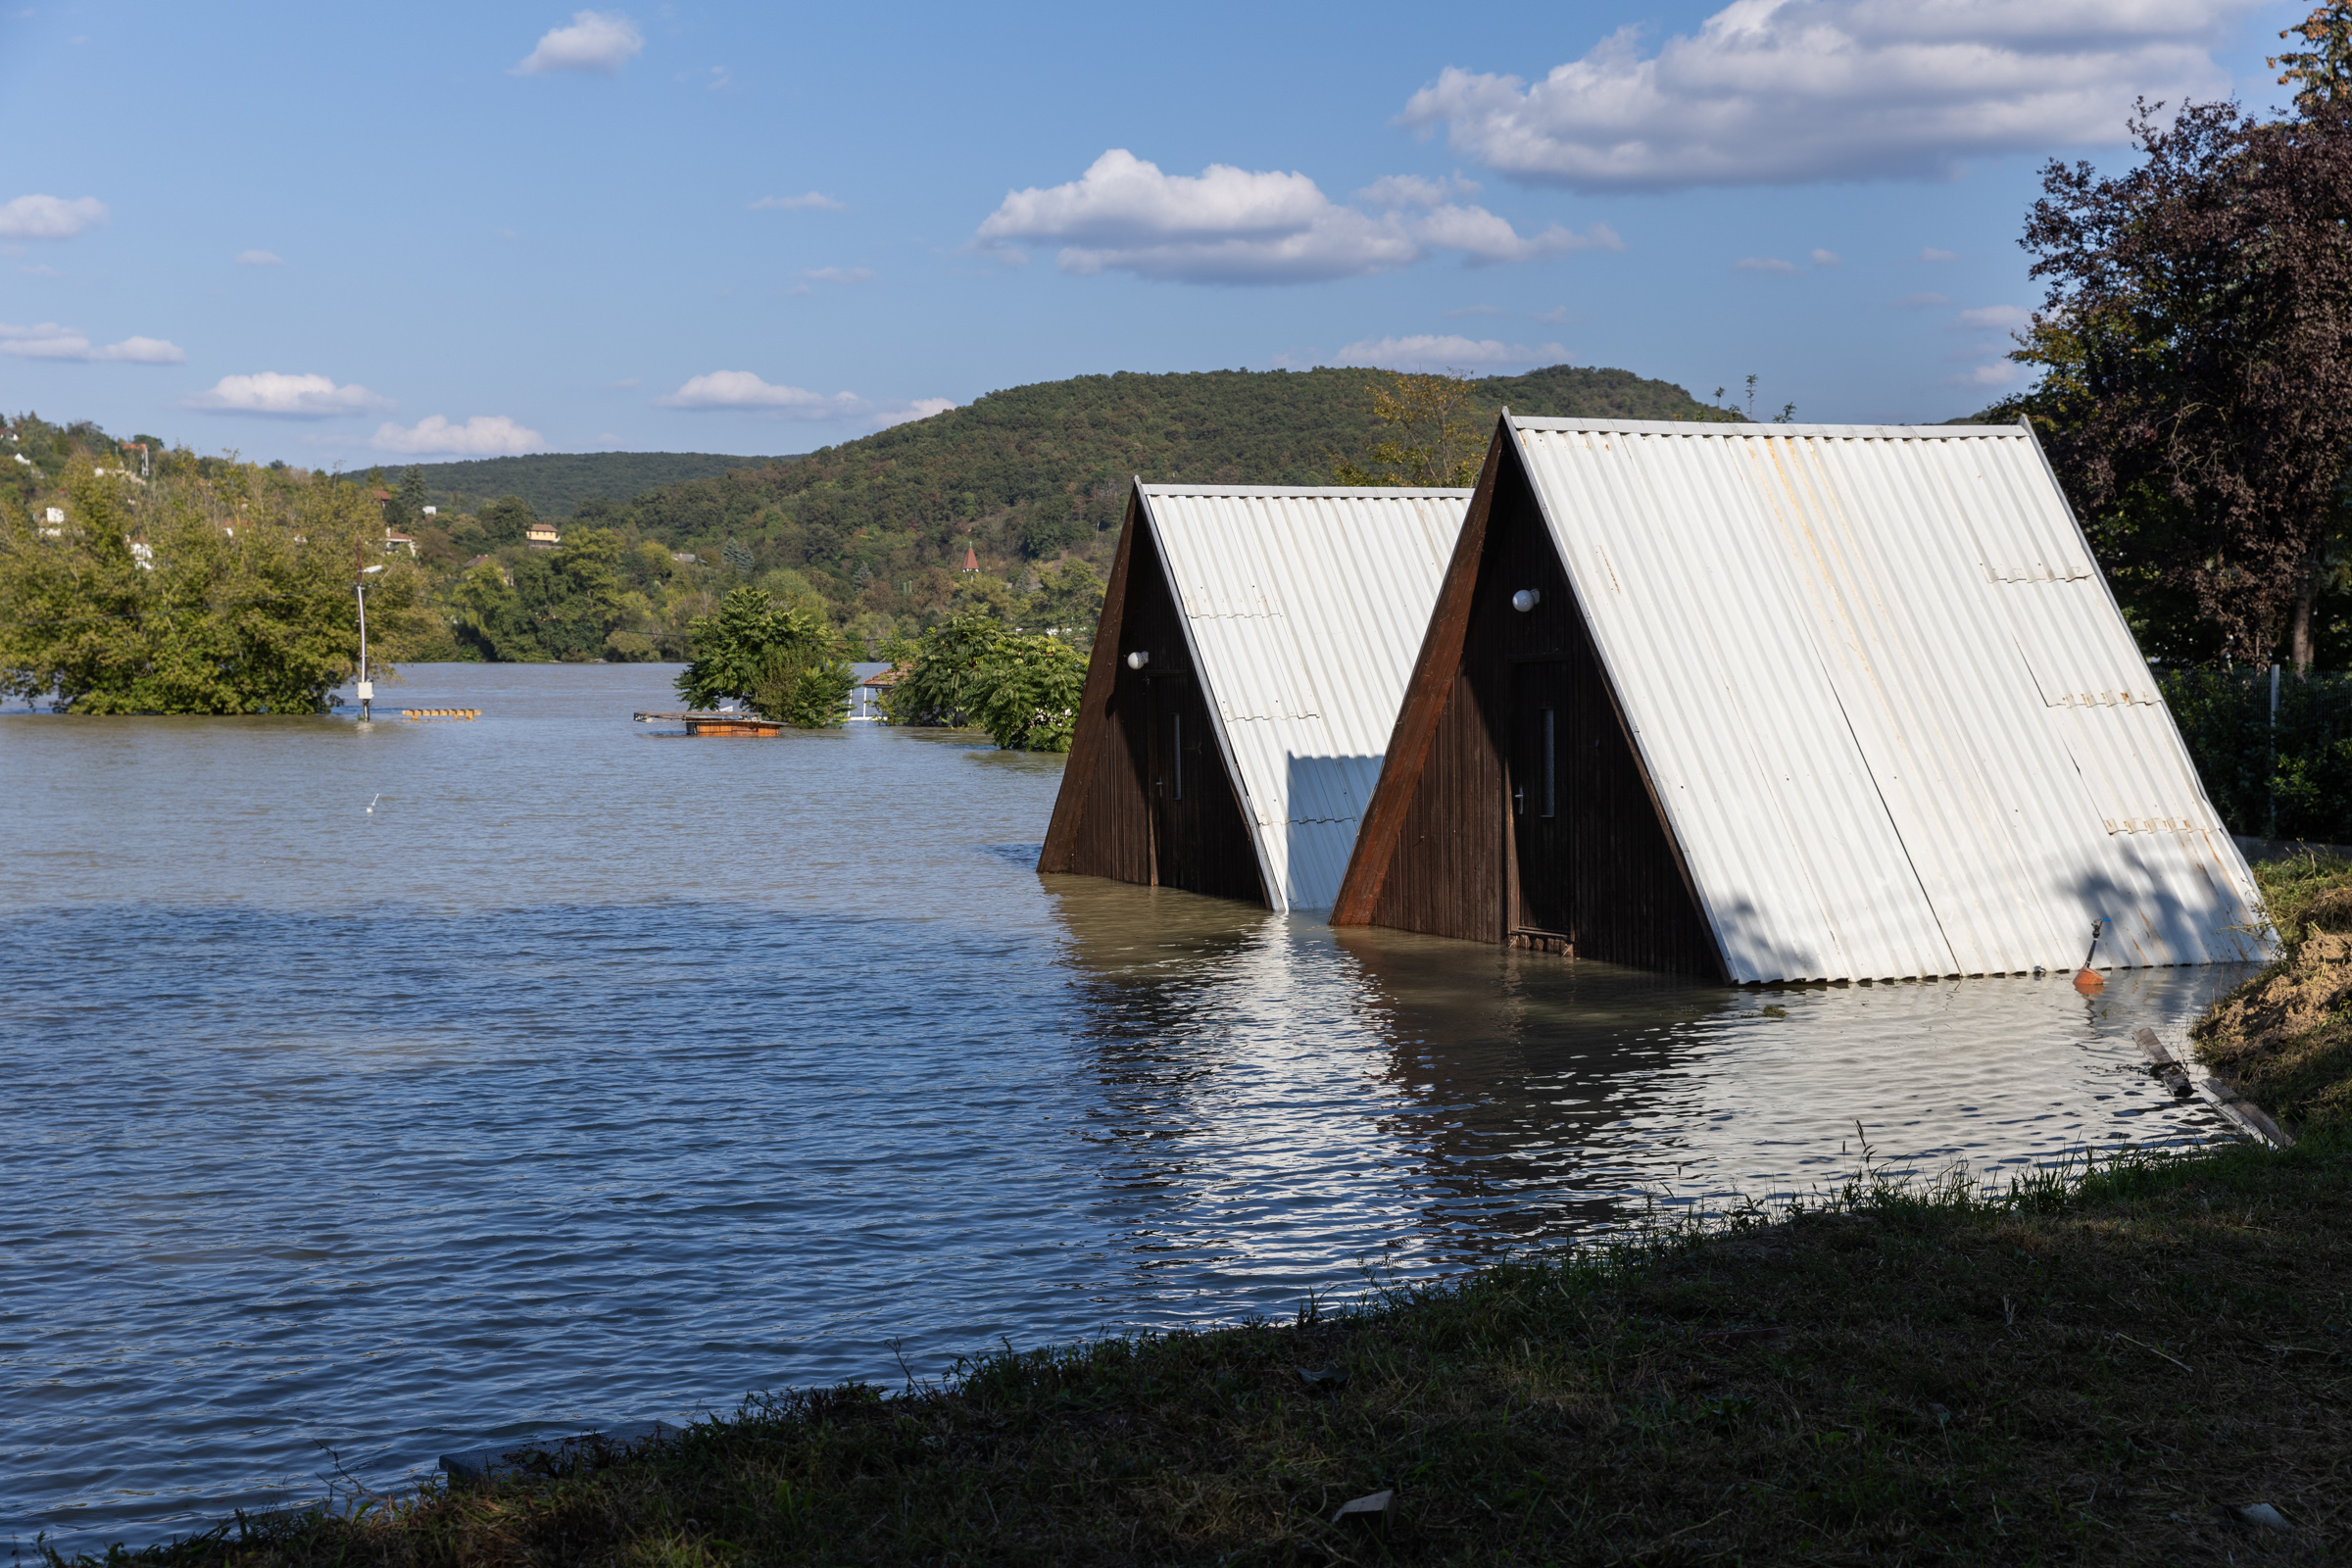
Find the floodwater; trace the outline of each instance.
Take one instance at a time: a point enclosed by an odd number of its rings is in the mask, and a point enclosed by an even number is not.
[[[2174,1044],[2230,971],[2121,973],[2090,1003],[2058,978],[1740,992],[1431,939],[1349,931],[1191,896],[1033,872],[1060,766],[946,736],[867,727],[768,740],[668,739],[629,715],[671,705],[668,666],[416,666],[380,707],[479,707],[478,722],[0,717],[8,985],[0,994],[0,1537],[147,1542],[245,1509],[318,1496],[334,1472],[394,1485],[458,1446],[729,1408],[748,1391],[941,1373],[957,1354],[1142,1326],[1231,1321],[1620,1224],[1636,1206],[1828,1188],[1854,1169],[1858,1125],[1883,1156],[1932,1172],[1961,1159],[1988,1178],[2087,1149],[2218,1137],[2219,1119],[2148,1079],[2129,1031],[2147,1023]]]

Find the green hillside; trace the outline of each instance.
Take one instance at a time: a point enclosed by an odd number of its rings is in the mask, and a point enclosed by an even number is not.
[[[783,458],[689,453],[616,452],[537,455],[415,466],[425,486],[425,501],[447,512],[471,511],[484,502],[511,495],[522,498],[541,515],[562,518],[591,500],[625,501],[648,490],[723,473],[733,469],[789,461]],[[411,466],[388,463],[381,467],[388,480],[397,481]]]
[[[1373,391],[1390,377],[1374,369],[1323,368],[1306,371],[1091,375],[994,392],[964,407],[781,464],[662,487],[618,508],[591,504],[581,516],[681,548],[715,551],[727,543],[756,569],[798,569],[829,600],[898,615],[921,593],[910,581],[927,570],[955,570],[968,545],[990,572],[1016,573],[1026,561],[1103,554],[1133,476],[1167,482],[1299,484],[1330,483],[1334,455],[1359,456],[1374,439]],[[1621,370],[1560,367],[1473,382],[1482,411],[1674,419],[1725,417],[1677,386]]]

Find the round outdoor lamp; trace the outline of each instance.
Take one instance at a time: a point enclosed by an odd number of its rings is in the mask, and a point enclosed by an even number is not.
[[[1151,660],[1148,652],[1139,650],[1129,653],[1126,657],[1126,663],[1131,669],[1140,670],[1146,667]]]
[[[1539,590],[1528,588],[1514,592],[1510,602],[1514,610],[1521,612],[1531,612],[1541,601],[1542,596]]]

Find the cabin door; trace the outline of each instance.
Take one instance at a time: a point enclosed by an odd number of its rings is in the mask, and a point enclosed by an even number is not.
[[[1506,785],[1512,873],[1508,922],[1510,930],[1573,940],[1578,927],[1573,824],[1576,818],[1568,788],[1578,748],[1588,740],[1574,722],[1582,707],[1575,701],[1574,666],[1564,661],[1520,662],[1513,666],[1511,754]]]
[[[1202,803],[1208,796],[1202,764],[1206,715],[1190,675],[1152,675],[1146,680],[1149,732],[1147,778],[1152,825],[1153,884],[1197,889],[1203,885]]]

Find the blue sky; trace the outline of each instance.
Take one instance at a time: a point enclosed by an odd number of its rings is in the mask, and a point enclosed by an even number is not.
[[[1792,401],[1808,420],[1934,421],[1975,409],[2006,387],[2005,332],[2038,297],[2015,241],[2046,157],[2122,161],[2122,122],[2134,94],[2279,100],[2262,58],[2308,5],[2197,0],[1788,0],[1503,7],[787,7],[747,5],[172,6],[87,1],[0,12],[0,407],[311,466],[362,466],[532,450],[806,451],[1006,386],[1087,372],[1362,364],[1508,371],[1564,360],[1673,379],[1703,396],[1756,373],[1759,412]]]

